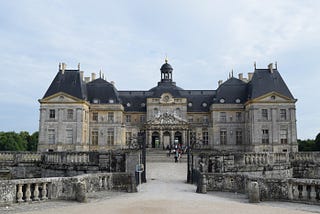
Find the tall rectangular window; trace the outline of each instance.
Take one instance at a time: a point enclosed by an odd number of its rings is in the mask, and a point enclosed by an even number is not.
[[[55,110],[54,109],[50,109],[49,112],[49,118],[51,119],[55,119]]]
[[[203,123],[208,123],[209,121],[209,119],[207,115],[206,115],[204,116],[203,117]]]
[[[126,115],[126,123],[131,123],[131,115]]]
[[[262,144],[269,144],[269,130],[267,129],[262,129]]]
[[[132,132],[126,132],[126,145],[130,145],[131,144],[132,136]]]
[[[287,144],[288,142],[288,136],[287,129],[281,129],[280,132],[280,140],[281,144]]]
[[[226,117],[227,119],[226,115],[226,112],[220,112],[220,122],[225,122],[227,121]]]
[[[107,133],[107,144],[110,145],[114,145],[114,129],[112,128],[108,128]]]
[[[140,123],[146,122],[145,121],[145,115],[140,115]]]
[[[203,142],[203,145],[208,145],[209,141],[208,143],[208,131],[207,130],[203,130],[202,135],[203,140],[202,138]]]
[[[98,144],[98,131],[94,130],[96,131],[92,131],[92,145],[97,146]]]
[[[114,121],[114,112],[108,112],[108,122],[113,123]]]
[[[280,109],[280,120],[286,120],[287,118],[286,109]]]
[[[189,123],[193,123],[193,116],[191,115],[188,116],[188,121]]]
[[[66,143],[68,144],[72,144],[73,142],[73,129],[66,129]]]
[[[237,122],[241,122],[242,120],[242,112],[236,112],[236,120]]]
[[[67,120],[73,120],[73,109],[68,109],[67,112]]]
[[[268,120],[268,109],[261,109],[261,114],[262,120]]]
[[[48,143],[51,144],[55,144],[55,129],[48,129]]]
[[[98,120],[98,112],[93,112],[92,115],[92,120],[97,122]]]
[[[236,130],[236,144],[240,145],[241,143],[242,145],[242,130]]]
[[[227,130],[225,129],[221,129],[220,132],[220,144],[222,145],[226,145],[227,143]]]

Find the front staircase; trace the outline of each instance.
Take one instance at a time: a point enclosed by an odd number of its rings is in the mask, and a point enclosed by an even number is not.
[[[175,162],[174,155],[175,154],[171,154],[169,158],[168,155],[168,151],[166,150],[150,148],[148,148],[146,152],[146,161],[149,162]],[[183,154],[182,157],[179,162],[187,162],[187,154]]]

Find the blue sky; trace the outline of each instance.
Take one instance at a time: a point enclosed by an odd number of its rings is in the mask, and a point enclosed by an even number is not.
[[[320,131],[320,97],[319,93],[320,73],[320,1],[276,0],[259,1],[249,0],[229,1],[201,0],[197,1],[179,0],[146,1],[141,0],[129,1],[75,1],[17,0],[17,1],[0,1],[0,99],[1,105],[0,122],[0,131],[25,131],[33,132],[38,130],[39,110],[38,99],[42,98],[44,94],[57,72],[59,62],[65,62],[69,68],[76,68],[79,61],[86,77],[102,69],[108,81],[115,81],[117,89],[122,90],[134,89],[147,90],[155,86],[160,77],[159,70],[166,54],[174,70],[173,77],[179,86],[185,89],[216,89],[218,80],[226,80],[232,68],[235,74],[252,72],[254,60],[259,68],[266,68],[270,62],[278,61],[278,69],[297,101],[297,113],[298,139],[314,138]]]

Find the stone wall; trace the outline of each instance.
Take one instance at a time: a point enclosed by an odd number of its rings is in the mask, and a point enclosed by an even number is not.
[[[113,190],[118,191],[136,192],[136,187],[133,176],[129,173],[97,173],[95,174],[88,174],[71,177],[63,177],[41,178],[28,179],[8,180],[4,180],[0,181],[0,205],[5,205],[15,203],[20,203],[36,201],[55,200],[77,200],[83,202],[78,198],[79,194],[85,196],[87,193],[106,190],[109,191]],[[82,188],[79,188],[79,184],[82,184]]]

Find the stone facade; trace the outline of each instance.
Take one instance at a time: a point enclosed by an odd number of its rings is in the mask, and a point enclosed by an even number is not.
[[[91,77],[83,77],[84,72],[80,70],[67,70],[65,64],[59,67],[58,73],[40,102],[39,151],[104,151],[116,148],[126,148],[136,143],[139,133],[145,132],[147,147],[159,147],[163,148],[169,145],[180,144],[185,146],[189,145],[196,145],[220,151],[280,152],[297,152],[297,140],[295,103],[296,101],[290,92],[277,69],[270,65],[268,69],[256,69],[245,79],[241,73],[238,78],[231,76],[224,82],[219,80],[219,87],[215,90],[185,90],[177,86],[172,77],[172,66],[166,62],[161,67],[161,78],[156,87],[146,91],[119,91],[115,88],[114,83],[106,81],[101,73],[99,78],[93,73]]]

